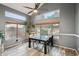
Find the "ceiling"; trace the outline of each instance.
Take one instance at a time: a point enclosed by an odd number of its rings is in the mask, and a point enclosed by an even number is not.
[[[33,8],[35,7],[35,3],[1,3],[4,5],[11,8],[21,12],[25,14],[26,14],[31,11],[33,10],[31,9],[25,8],[24,6],[30,7]],[[43,4],[42,2],[38,8],[39,9]],[[32,15],[32,13],[31,13],[27,15]]]

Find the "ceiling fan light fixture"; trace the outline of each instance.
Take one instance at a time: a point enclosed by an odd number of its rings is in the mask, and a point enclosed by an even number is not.
[[[35,13],[36,13],[39,11],[37,10],[32,11]]]

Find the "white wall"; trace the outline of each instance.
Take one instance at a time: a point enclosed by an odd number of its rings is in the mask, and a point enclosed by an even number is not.
[[[74,34],[75,32],[75,26],[74,28],[75,24],[75,19],[74,21],[75,17],[75,4],[61,4],[60,9],[60,33],[67,34]],[[76,41],[74,36],[60,36],[60,45],[67,47],[74,48],[76,49]]]
[[[76,9],[75,20],[75,34],[79,35],[79,4],[76,4]],[[79,50],[79,38],[75,38],[77,39],[77,50]]]

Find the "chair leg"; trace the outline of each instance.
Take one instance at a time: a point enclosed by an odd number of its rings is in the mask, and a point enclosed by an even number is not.
[[[37,42],[37,49],[40,45],[40,42]]]
[[[44,46],[43,44],[41,51],[42,49],[43,51]]]
[[[50,46],[47,46],[47,52],[51,51],[50,50]],[[42,49],[43,51],[44,46],[43,44]]]
[[[48,46],[48,53],[50,49],[50,46]]]
[[[35,41],[33,41],[33,47],[34,49],[36,44],[38,48],[38,43]]]
[[[34,47],[34,43],[36,42],[33,42],[33,49]]]
[[[39,44],[37,41],[37,47],[38,49]]]

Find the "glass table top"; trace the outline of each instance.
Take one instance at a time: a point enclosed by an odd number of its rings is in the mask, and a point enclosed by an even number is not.
[[[39,36],[33,36],[29,38],[35,38],[33,39],[40,40],[47,41],[49,38],[47,35],[43,35]]]

